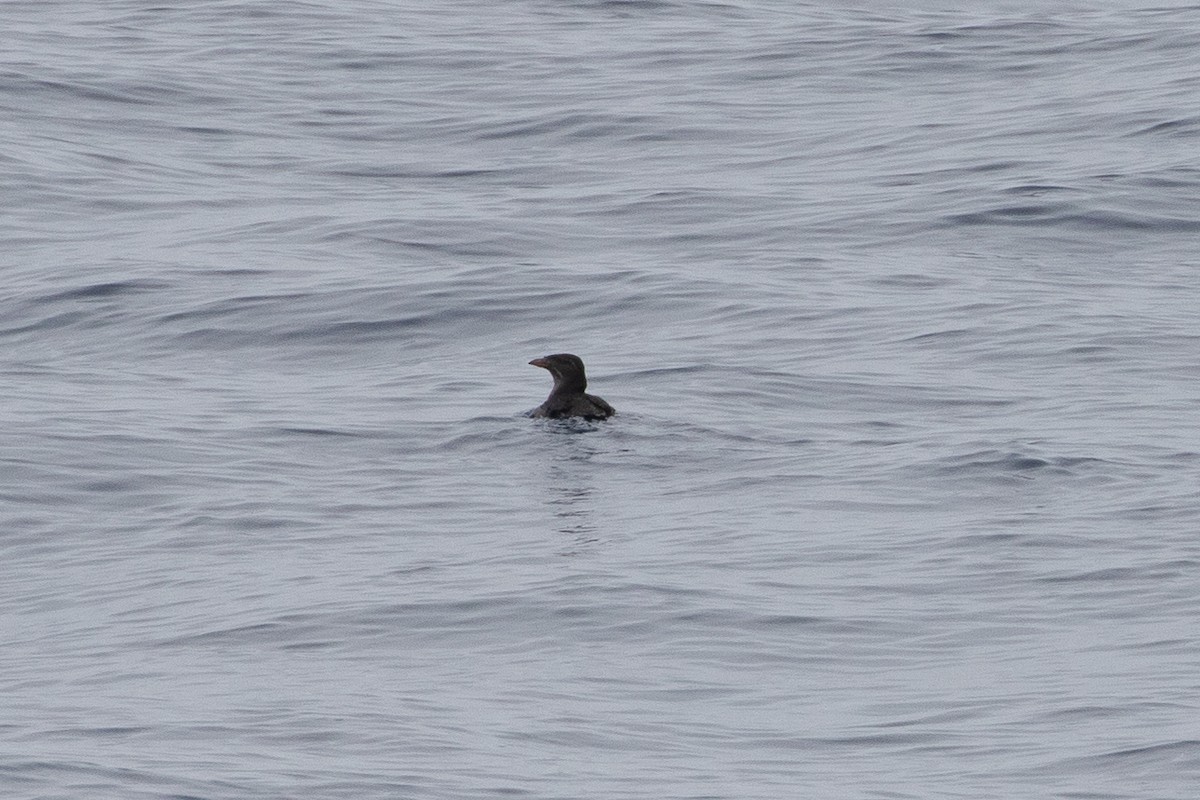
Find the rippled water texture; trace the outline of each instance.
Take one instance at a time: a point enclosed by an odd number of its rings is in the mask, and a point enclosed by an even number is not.
[[[746,2],[148,3],[5,3],[0,71],[2,435],[0,633],[0,794],[7,798],[911,798],[1194,798],[1200,777],[1198,326],[1200,11],[1195,7],[1020,3],[918,11]],[[604,424],[528,419],[550,387],[529,359],[564,350],[585,358],[593,390],[619,410]]]

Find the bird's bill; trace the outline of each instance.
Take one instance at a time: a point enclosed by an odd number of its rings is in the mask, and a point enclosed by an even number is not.
[[[543,368],[549,369],[549,365],[548,361],[544,358],[536,358],[528,362],[531,365]]]

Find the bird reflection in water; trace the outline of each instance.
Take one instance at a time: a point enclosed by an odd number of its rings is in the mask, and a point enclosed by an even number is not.
[[[579,435],[583,430],[569,429],[562,422],[557,425],[563,425],[565,436],[555,436],[552,443],[557,450],[549,465],[544,496],[546,506],[553,516],[555,530],[570,537],[575,545],[562,553],[568,556],[581,548],[593,544],[599,540],[594,498],[594,472],[597,468],[592,459],[599,449],[587,436]]]

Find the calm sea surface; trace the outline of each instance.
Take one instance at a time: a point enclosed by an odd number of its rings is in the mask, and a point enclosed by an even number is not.
[[[0,54],[0,381],[0,795],[7,799],[475,798],[700,800],[1035,798],[1195,800],[1200,764],[1200,6],[1126,3],[977,3],[919,9],[758,1],[116,2],[4,2]],[[551,385],[529,358],[574,351],[619,416],[593,425],[528,419]]]

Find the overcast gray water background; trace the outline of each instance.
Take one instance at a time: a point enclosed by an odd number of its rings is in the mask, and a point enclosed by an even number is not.
[[[0,368],[4,385],[0,437],[0,793],[6,798],[1177,798],[1193,800],[1200,786],[1200,7],[1101,3],[927,5],[923,10],[775,2],[139,2],[4,2],[0,51]],[[605,424],[570,424],[527,419],[550,385],[530,357],[575,351],[618,416]]]

